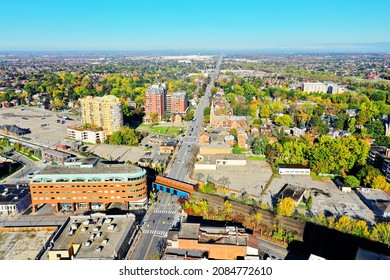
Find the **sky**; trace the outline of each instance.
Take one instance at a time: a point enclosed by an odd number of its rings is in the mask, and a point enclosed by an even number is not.
[[[0,0],[0,51],[152,51],[163,50],[186,51],[232,51],[236,50],[247,51],[291,51],[370,52],[390,52],[390,1],[386,0],[355,1],[345,0],[301,0],[289,1],[241,0],[237,1],[225,0],[141,0],[124,1],[116,0],[18,0],[12,1]]]

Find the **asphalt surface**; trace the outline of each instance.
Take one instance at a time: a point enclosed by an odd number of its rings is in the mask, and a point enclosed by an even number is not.
[[[174,224],[180,220],[179,212],[180,208],[176,201],[178,197],[171,195],[167,193],[159,192],[157,202],[152,212],[148,211],[148,213],[144,218],[140,231],[141,235],[130,258],[133,260],[142,260],[149,259],[154,253],[161,255],[166,246],[167,234]],[[204,95],[201,99],[194,114],[194,119],[181,143],[169,173],[168,177],[185,182],[190,167],[189,163],[190,155],[198,143],[198,135],[203,128],[203,115],[204,109],[208,106],[211,93],[211,89],[214,85],[214,80],[218,77],[222,60],[222,56],[220,56],[217,62],[214,74],[211,78]]]
[[[166,245],[167,232],[179,221],[180,208],[176,202],[178,197],[171,195],[167,193],[159,192],[158,197],[158,201],[151,211],[147,213],[141,225],[140,233],[141,235],[136,247],[131,257],[132,260],[138,260],[149,259],[154,253],[161,255]]]
[[[194,150],[198,143],[198,136],[203,128],[204,110],[209,104],[209,100],[211,96],[211,89],[214,85],[214,80],[218,77],[222,60],[222,56],[220,56],[218,60],[216,65],[216,69],[207,87],[204,95],[201,99],[194,114],[194,119],[181,143],[175,159],[173,164],[170,170],[168,177],[182,181],[186,181],[186,177],[188,173],[190,166],[189,162],[191,157],[190,155],[193,154]]]
[[[26,184],[30,182],[30,181],[27,177],[28,174],[33,172],[38,169],[42,168],[42,164],[38,161],[34,161],[23,155],[17,152],[13,151],[13,155],[8,157],[10,158],[16,161],[22,162],[21,163],[25,166],[24,167],[6,178],[1,182],[4,184]]]

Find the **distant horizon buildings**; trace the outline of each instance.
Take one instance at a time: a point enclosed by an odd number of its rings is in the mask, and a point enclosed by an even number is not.
[[[343,86],[333,82],[327,81],[324,82],[304,82],[302,85],[302,90],[308,93],[312,93],[316,92],[333,94],[345,92],[343,91],[345,90]]]
[[[102,128],[105,132],[105,136],[110,136],[114,132],[120,130],[123,125],[123,118],[122,103],[118,97],[111,95],[106,95],[102,97],[96,97],[88,96],[84,98],[80,99],[81,108],[82,124],[92,124],[98,128]],[[82,140],[81,138],[76,140]]]

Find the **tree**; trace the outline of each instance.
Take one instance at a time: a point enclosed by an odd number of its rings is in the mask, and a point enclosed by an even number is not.
[[[154,125],[158,123],[158,114],[156,113],[151,113],[150,115],[150,119],[152,123],[152,125]]]
[[[230,180],[227,176],[223,176],[217,180],[217,183],[225,187],[229,186],[231,184]]]
[[[353,226],[352,230],[352,234],[357,236],[366,238],[369,237],[369,232],[367,224],[364,220],[358,220]]]
[[[384,222],[380,222],[382,223],[377,223],[375,227],[372,229],[370,237],[376,241],[382,242],[382,243],[390,245],[390,223]]]
[[[277,116],[274,121],[276,125],[281,126],[290,126],[292,122],[292,119],[290,115],[284,114],[283,115]]]
[[[207,201],[208,200],[202,200],[197,203],[199,205],[201,213],[203,213],[201,214],[207,218],[210,207]]]
[[[287,217],[291,217],[293,215],[295,208],[295,200],[289,197],[281,199],[277,205],[277,209],[276,210],[278,215],[282,215]]]
[[[268,145],[268,140],[266,136],[256,136],[252,145],[252,149],[253,153],[257,155],[261,155],[265,154],[267,143]]]
[[[139,142],[140,138],[140,134],[132,128],[128,127],[122,127],[121,130],[115,132],[111,135],[109,139],[109,143],[113,145],[123,145],[136,146]]]
[[[356,119],[354,118],[349,118],[347,122],[347,131],[353,133],[356,131],[355,125],[356,121]]]
[[[345,124],[348,118],[348,114],[347,116],[345,113],[341,113],[337,115],[337,120],[335,122],[335,129],[338,130],[344,130]],[[355,121],[356,123],[356,120]]]
[[[257,231],[258,229],[258,227],[261,221],[263,216],[262,215],[260,212],[257,212],[253,213],[250,217],[251,223],[254,231]]]
[[[313,197],[311,195],[307,198],[306,202],[306,206],[308,210],[311,210],[312,208],[313,201]]]
[[[390,184],[388,183],[387,183],[386,179],[383,175],[379,175],[379,176],[374,177],[372,181],[372,188],[376,189],[380,189],[386,191],[390,189]]]
[[[385,132],[384,129],[384,127],[381,121],[380,120],[376,120],[374,121],[369,121],[365,126],[367,129],[367,133],[371,135],[375,139],[379,137],[379,136],[383,136]]]
[[[347,216],[344,215],[340,217],[335,224],[335,229],[345,233],[350,233],[352,228],[352,226],[351,219]]]
[[[352,187],[359,187],[360,185],[360,180],[355,177],[356,176],[350,175],[345,178],[345,183]]]
[[[270,105],[266,103],[264,105],[263,103],[263,107],[262,105],[260,111],[260,116],[263,118],[269,118],[271,114],[271,112]]]
[[[228,200],[227,199],[224,203],[224,208],[225,218],[228,219],[228,216],[229,218],[232,211],[232,205],[230,201]]]

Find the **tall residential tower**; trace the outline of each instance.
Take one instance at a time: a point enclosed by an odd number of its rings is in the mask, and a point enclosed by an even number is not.
[[[80,99],[81,106],[82,122],[84,124],[92,124],[103,129],[106,135],[110,135],[114,132],[120,129],[123,125],[123,119],[122,104],[119,98],[111,95],[107,95],[102,97],[96,97],[88,96],[84,98]]]

